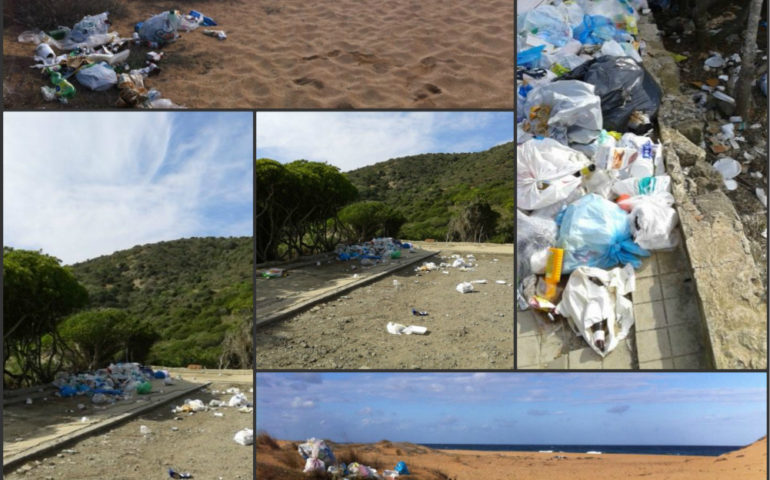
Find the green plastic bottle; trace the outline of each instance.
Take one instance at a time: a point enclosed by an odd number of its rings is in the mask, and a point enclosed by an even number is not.
[[[68,99],[74,98],[76,91],[73,85],[65,79],[62,76],[58,71],[49,70],[51,83],[55,86],[56,94],[58,96]]]

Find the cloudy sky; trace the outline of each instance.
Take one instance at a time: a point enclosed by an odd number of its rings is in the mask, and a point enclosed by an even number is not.
[[[257,373],[257,428],[281,439],[301,440],[315,436],[342,442],[375,442],[383,439],[421,443],[579,444],[726,445],[746,445],[766,434],[766,375],[762,373],[545,373],[425,373],[421,372],[359,373]]]
[[[482,151],[502,143],[513,141],[513,113],[508,112],[268,112],[257,112],[257,158],[273,158],[283,164],[299,159],[330,163],[345,171],[403,156],[427,153],[445,153]]]
[[[32,113],[4,113],[3,146],[3,245],[44,251],[69,264],[142,244],[195,236],[252,236],[253,144],[253,115],[248,112],[127,112],[121,113],[36,112]]]

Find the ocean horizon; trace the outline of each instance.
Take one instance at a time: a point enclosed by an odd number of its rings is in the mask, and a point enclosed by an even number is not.
[[[420,445],[435,449],[446,450],[508,451],[531,452],[576,453],[600,452],[604,454],[635,454],[658,455],[705,456],[717,456],[745,447],[743,446],[714,446],[670,445],[577,445],[551,444],[441,444],[421,443]]]

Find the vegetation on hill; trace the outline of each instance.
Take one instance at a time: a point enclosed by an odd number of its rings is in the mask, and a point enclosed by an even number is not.
[[[300,160],[285,164],[266,158],[256,159],[257,188],[256,193],[257,262],[290,258],[332,250],[338,243],[357,242],[382,235],[418,240],[429,238],[460,241],[512,242],[514,230],[513,171],[514,141],[477,153],[425,154],[393,159],[343,174],[336,167],[323,163]]]
[[[247,368],[251,366],[251,323],[253,304],[253,245],[251,237],[231,238],[208,238],[185,239],[138,246],[73,265],[72,272],[89,293],[91,308],[116,308],[124,310],[133,318],[150,323],[157,333],[158,341],[150,347],[145,362],[173,366],[183,366],[192,363],[213,367]]]
[[[402,237],[417,240],[426,238],[445,239],[472,240],[471,238],[462,238],[448,228],[452,218],[468,214],[464,210],[473,203],[485,203],[500,216],[492,232],[487,231],[482,240],[497,242],[513,242],[513,211],[514,158],[515,142],[509,142],[481,152],[424,154],[393,159],[351,171],[346,174],[359,191],[359,200],[374,200],[381,201],[399,211],[406,219],[398,234]]]

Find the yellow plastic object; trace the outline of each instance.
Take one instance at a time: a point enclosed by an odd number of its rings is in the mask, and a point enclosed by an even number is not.
[[[556,295],[556,287],[560,281],[563,261],[564,250],[560,248],[550,247],[546,267],[545,278],[546,288],[545,297],[550,300],[553,300]]]

